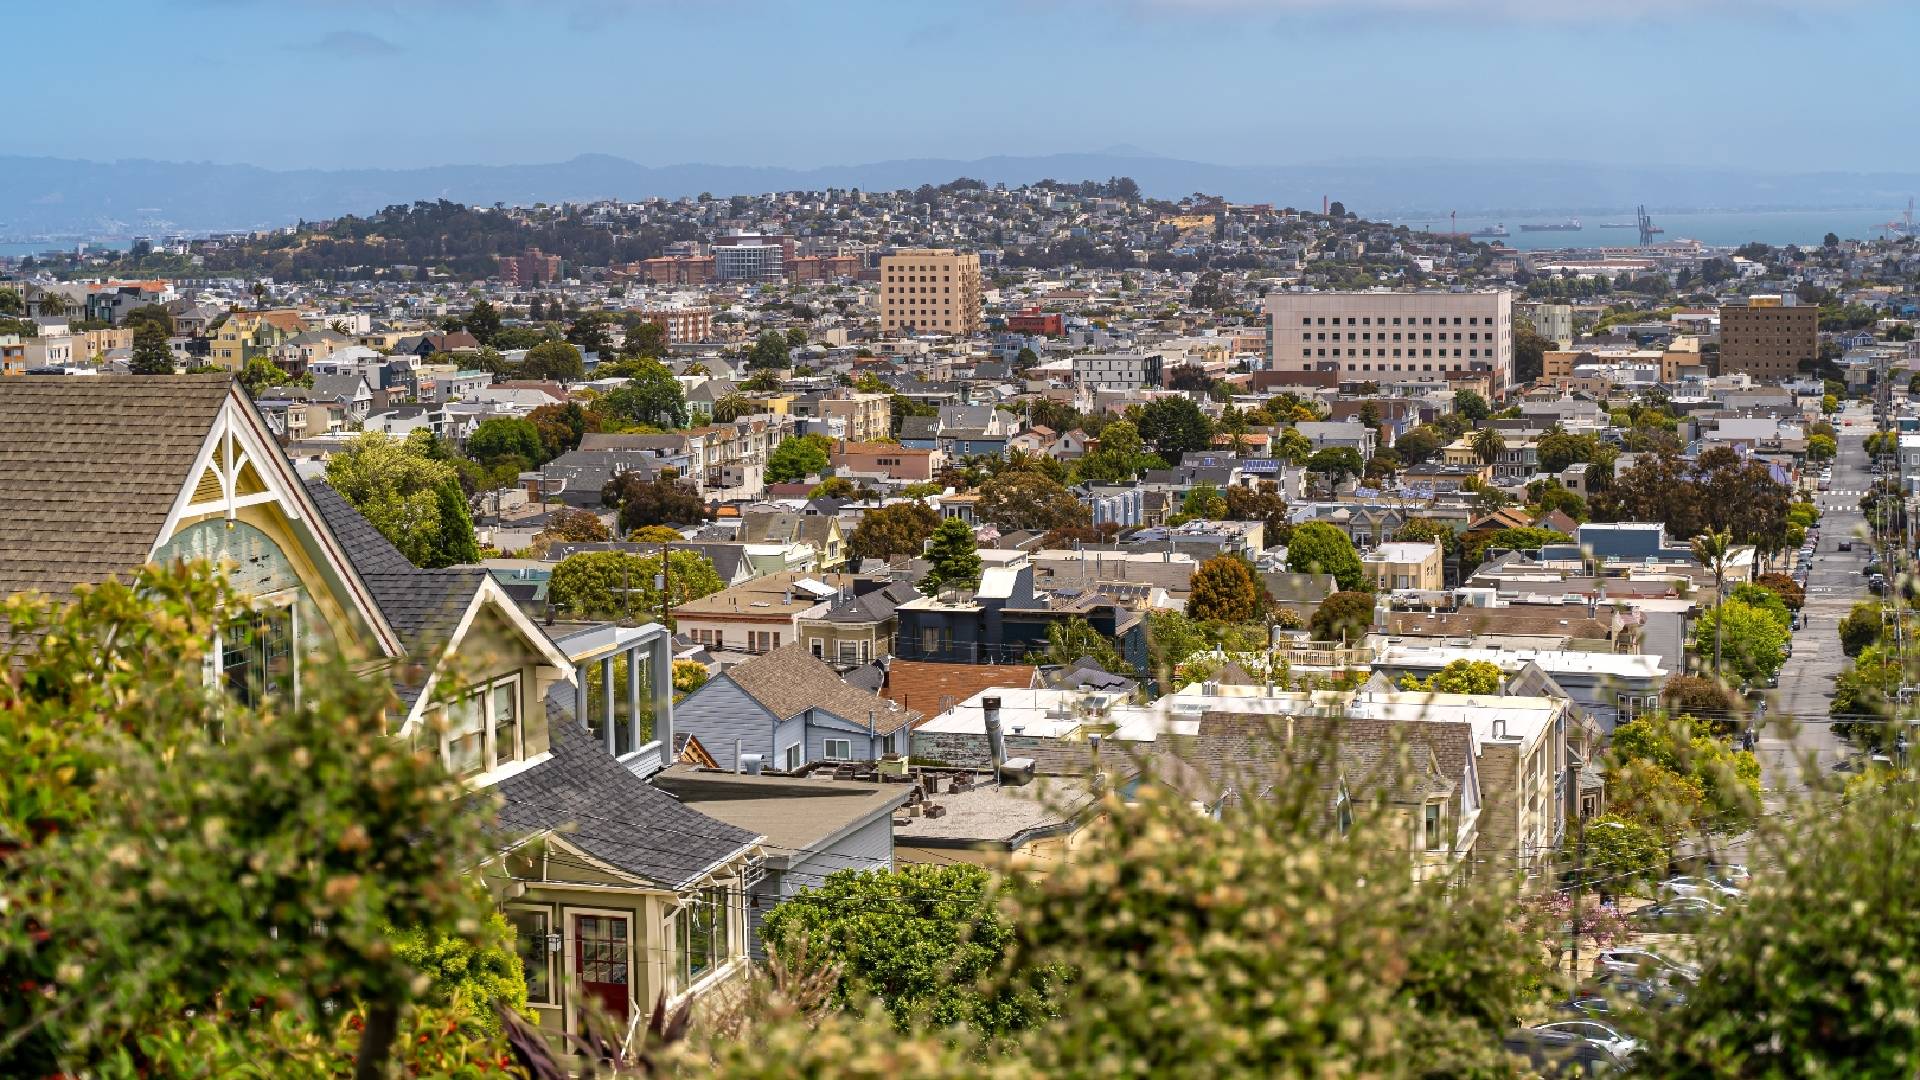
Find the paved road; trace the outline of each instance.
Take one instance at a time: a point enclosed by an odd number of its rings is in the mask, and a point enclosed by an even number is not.
[[[1872,481],[1863,444],[1864,436],[1873,430],[1870,408],[1852,404],[1837,418],[1838,454],[1829,491],[1817,494],[1817,502],[1823,513],[1817,550],[1807,584],[1806,625],[1792,637],[1794,652],[1782,669],[1779,689],[1769,692],[1768,719],[1758,747],[1765,787],[1771,792],[1804,786],[1799,770],[1802,757],[1811,750],[1824,771],[1849,749],[1824,722],[1834,693],[1834,680],[1846,664],[1837,636],[1837,624],[1858,600],[1870,599],[1862,569],[1871,556],[1864,540],[1865,522],[1857,503]],[[1839,552],[1838,543],[1852,541],[1852,552]]]

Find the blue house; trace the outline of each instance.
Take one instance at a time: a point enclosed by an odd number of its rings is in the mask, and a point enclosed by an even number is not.
[[[875,761],[886,754],[906,752],[906,734],[920,715],[843,681],[831,666],[813,656],[797,641],[723,672],[687,697],[673,709],[675,732],[694,735],[722,770],[740,768],[742,756],[757,755],[763,767],[791,772],[812,761]]]

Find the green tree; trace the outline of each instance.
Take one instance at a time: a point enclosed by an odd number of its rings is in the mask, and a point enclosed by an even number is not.
[[[1662,690],[1662,704],[1671,713],[1713,718],[1731,718],[1739,704],[1732,692],[1716,679],[1675,673],[1669,677]]]
[[[1491,465],[1498,461],[1499,457],[1507,448],[1503,435],[1495,428],[1481,428],[1476,430],[1470,440],[1470,446],[1483,464]]]
[[[1837,443],[1834,437],[1823,434],[1814,434],[1809,436],[1807,440],[1806,455],[1809,461],[1820,462],[1829,461],[1834,458],[1837,452]]]
[[[1716,607],[1725,601],[1725,575],[1731,562],[1732,544],[1731,536],[1723,531],[1708,530],[1690,542],[1694,559],[1712,572],[1715,588],[1714,598]],[[1715,630],[1712,671],[1717,675],[1721,672],[1721,662],[1723,626],[1717,619],[1714,624]]]
[[[1883,606],[1876,601],[1862,601],[1854,604],[1847,615],[1836,625],[1844,655],[1848,657],[1858,657],[1864,649],[1880,641],[1883,630]]]
[[[1137,423],[1140,437],[1159,454],[1170,462],[1177,462],[1184,453],[1203,451],[1210,446],[1213,432],[1211,423],[1190,398],[1183,396],[1157,398],[1144,408]]]
[[[1529,383],[1542,377],[1544,370],[1544,353],[1550,349],[1557,349],[1560,344],[1540,335],[1528,318],[1514,318],[1511,323],[1512,335],[1513,375],[1517,382]]]
[[[1340,482],[1348,478],[1358,476],[1363,472],[1364,464],[1358,450],[1352,447],[1327,447],[1313,453],[1306,462],[1306,468],[1313,473],[1326,475],[1329,488],[1337,487]]]
[[[672,669],[672,685],[677,701],[703,686],[710,678],[710,673],[705,665],[697,661],[689,660],[675,660]]]
[[[1286,543],[1291,537],[1292,527],[1288,514],[1288,508],[1274,481],[1263,481],[1257,487],[1233,486],[1225,491],[1225,515],[1227,519],[1239,521],[1259,521],[1263,523],[1263,538],[1267,547]]]
[[[534,424],[540,436],[543,461],[549,461],[579,447],[585,433],[603,431],[604,419],[598,412],[590,410],[578,402],[539,406],[530,412],[525,419]]]
[[[1316,609],[1308,624],[1312,638],[1317,641],[1336,641],[1359,642],[1371,629],[1375,612],[1375,598],[1372,593],[1359,591],[1341,591],[1330,594]]]
[[[1450,662],[1438,671],[1423,680],[1405,674],[1400,681],[1403,688],[1438,693],[1491,695],[1499,693],[1506,679],[1498,665],[1487,661],[1459,659]]]
[[[1291,426],[1279,430],[1274,442],[1275,457],[1292,465],[1304,465],[1313,455],[1311,440]]]
[[[1130,480],[1137,476],[1148,459],[1136,426],[1129,420],[1116,420],[1102,431],[1095,451],[1083,457],[1077,464],[1077,472],[1080,479],[1112,481]]]
[[[931,594],[946,586],[968,587],[978,583],[983,565],[972,528],[958,518],[947,518],[931,534],[925,556],[933,565],[920,587]]]
[[[1792,616],[1784,600],[1775,591],[1757,583],[1750,582],[1737,585],[1729,592],[1729,599],[1740,601],[1768,614],[1786,630],[1791,630]]]
[[[1730,675],[1750,684],[1756,684],[1776,674],[1784,660],[1784,650],[1789,635],[1784,626],[1768,611],[1737,600],[1729,600],[1702,614],[1696,623],[1693,645],[1698,654],[1725,646],[1726,670]]]
[[[1044,996],[1007,989],[987,990],[981,985],[998,972],[1015,933],[997,906],[992,875],[980,867],[963,864],[936,865],[904,863],[888,871],[839,870],[830,874],[816,887],[804,889],[768,912],[761,929],[770,953],[793,965],[830,965],[837,975],[830,1000],[845,1009],[871,998],[883,1005],[898,1031],[961,1026],[985,1036],[1001,1036],[1045,1020],[1049,1013]]]
[[[1350,539],[1334,525],[1318,521],[1302,523],[1295,528],[1287,549],[1288,569],[1297,573],[1320,573],[1333,575],[1340,589],[1350,591],[1364,589],[1366,579],[1360,560]]]
[[[135,375],[165,375],[174,373],[174,364],[169,343],[168,331],[155,322],[142,321],[134,332],[132,352],[129,369]]]
[[[1520,551],[1531,551],[1546,545],[1568,543],[1572,539],[1565,534],[1551,529],[1528,527],[1519,527],[1472,533],[1463,538],[1463,562],[1476,567],[1483,561],[1486,552],[1493,549]]]
[[[441,929],[417,927],[392,931],[397,958],[428,979],[430,985],[423,999],[428,1003],[455,1006],[476,1017],[481,1026],[493,1032],[501,1027],[493,1005],[500,1002],[524,1011],[527,998],[525,975],[515,944],[516,932],[501,913],[493,911],[481,922],[480,937],[448,933]]]
[[[579,381],[585,377],[585,366],[580,350],[570,343],[563,341],[548,341],[528,349],[520,368],[521,377],[532,379],[549,379],[561,382]]]
[[[1484,397],[1472,390],[1464,390],[1456,393],[1454,397],[1454,412],[1475,425],[1485,422],[1491,414],[1491,409]]]
[[[602,505],[619,509],[619,530],[623,535],[648,526],[692,524],[706,520],[706,508],[695,488],[666,476],[649,479],[636,472],[626,472],[611,481],[602,490]]]
[[[652,322],[641,322],[628,328],[623,351],[627,356],[657,359],[667,354],[669,342],[667,332],[662,325]]]
[[[1038,657],[1042,663],[1063,666],[1072,665],[1082,658],[1090,658],[1106,672],[1123,675],[1134,674],[1133,666],[1123,656],[1112,639],[1100,633],[1084,618],[1072,617],[1067,619],[1050,621],[1047,628],[1048,646]]]
[[[768,371],[790,367],[791,363],[787,338],[779,332],[770,330],[759,336],[749,351],[746,360],[748,368]]]
[[[531,420],[509,417],[490,417],[476,426],[467,441],[466,450],[469,456],[484,466],[491,467],[507,459],[517,459],[523,468],[537,467],[546,459],[539,429]]]
[[[761,406],[752,399],[738,393],[727,393],[714,403],[712,414],[713,420],[718,423],[729,422],[739,417],[752,414],[761,410]]]
[[[1050,478],[1035,472],[1007,472],[980,485],[977,510],[981,518],[1007,531],[1023,530],[1038,532],[1086,526],[1090,520],[1090,512],[1087,505]]]
[[[831,445],[824,436],[787,436],[769,455],[765,475],[768,483],[788,483],[823,473],[828,469]]]
[[[1433,518],[1415,517],[1407,519],[1395,533],[1393,539],[1398,542],[1425,542],[1436,543],[1441,547],[1443,554],[1452,553],[1459,547],[1458,535],[1450,524]]]
[[[1662,833],[1646,823],[1613,814],[1604,814],[1586,821],[1578,827],[1584,830],[1585,861],[1583,878],[1589,888],[1597,886],[1607,893],[1625,892],[1631,885],[1650,885],[1665,874],[1671,854]]]
[[[630,362],[635,366],[629,374],[629,381],[603,397],[597,405],[598,410],[609,416],[637,423],[667,428],[684,428],[688,421],[688,411],[684,391],[668,369],[658,361],[642,359]]]
[[[555,610],[576,618],[617,618],[640,622],[653,621],[661,616],[663,592],[654,579],[663,572],[659,553],[643,555],[617,551],[579,552],[560,561],[552,571],[547,594]],[[665,593],[666,609],[718,592],[724,587],[711,562],[694,551],[673,550],[670,554],[671,579]]]
[[[592,354],[604,359],[613,353],[611,334],[613,316],[597,311],[580,314],[571,324],[566,333],[566,340],[581,352]]]
[[[266,357],[256,356],[248,359],[236,378],[250,398],[258,398],[272,388],[298,384],[296,380],[277,364]],[[154,374],[171,373],[170,360],[168,372],[136,372],[140,374]]]
[[[410,437],[405,443],[374,432],[355,437],[327,462],[326,481],[416,566],[437,568],[478,561],[479,554],[474,529],[455,468],[429,455],[429,439]]]
[[[483,346],[490,346],[503,327],[499,311],[488,300],[482,299],[475,302],[463,321],[464,328]]]
[[[1191,574],[1186,614],[1192,619],[1243,622],[1259,618],[1268,606],[1268,598],[1264,586],[1245,559],[1232,555],[1220,555],[1205,561]]]
[[[1441,452],[1441,442],[1427,428],[1417,428],[1401,436],[1394,442],[1394,448],[1403,462],[1410,466],[1425,464]]]
[[[0,316],[15,318],[25,315],[25,303],[19,290],[10,286],[0,286]]]
[[[926,541],[940,525],[940,518],[931,508],[919,501],[906,501],[885,506],[865,512],[848,538],[848,554],[851,559],[885,559],[895,555],[919,555]]]
[[[585,510],[563,509],[551,515],[545,528],[534,538],[533,547],[542,553],[554,543],[598,543],[612,540],[612,533],[598,515]],[[680,536],[676,533],[673,538],[679,540]]]
[[[1227,501],[1220,493],[1219,489],[1210,483],[1203,482],[1194,486],[1183,499],[1181,512],[1191,517],[1212,520],[1223,518],[1227,512]]]

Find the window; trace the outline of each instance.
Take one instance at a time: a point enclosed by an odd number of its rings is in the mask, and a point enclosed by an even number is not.
[[[852,743],[850,739],[838,738],[829,738],[824,741],[824,750],[826,759],[832,761],[853,761]]]
[[[1442,832],[1443,808],[1439,802],[1430,802],[1425,805],[1425,841],[1427,849],[1431,851],[1441,850],[1446,846]]]
[[[690,987],[702,977],[727,960],[730,954],[730,941],[732,894],[729,888],[722,886],[699,891],[678,914],[676,932],[682,988]]]
[[[447,768],[457,777],[469,777],[485,771],[485,750],[486,730],[482,701],[477,695],[464,695],[448,708],[447,747]]]
[[[246,613],[228,623],[220,633],[220,670],[228,693],[243,706],[254,707],[290,697],[295,677],[294,643],[295,639],[293,607],[270,608]]]
[[[787,747],[783,753],[783,769],[788,772],[797,771],[804,762],[803,747],[797,743]]]
[[[1343,837],[1349,834],[1353,824],[1353,818],[1351,802],[1348,794],[1342,785],[1336,797],[1334,809],[1335,813],[1335,822],[1339,835]]]
[[[505,912],[505,916],[516,932],[516,949],[522,962],[529,1003],[542,1004],[556,1003],[552,991],[552,954],[550,950],[551,916],[548,910],[509,908]]]
[[[493,733],[494,767],[522,759],[519,689],[519,681],[516,677],[495,683],[489,695],[490,720]]]
[[[818,659],[824,658],[824,643],[822,638],[812,638],[810,641],[811,654]]]

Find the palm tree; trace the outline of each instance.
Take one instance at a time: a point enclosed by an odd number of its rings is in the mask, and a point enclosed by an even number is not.
[[[1731,532],[1709,530],[1691,541],[1692,553],[1698,562],[1712,571],[1715,585],[1715,631],[1712,669],[1716,676],[1720,673],[1724,623],[1719,610],[1724,598],[1724,583],[1732,546]]]
[[[1503,437],[1497,429],[1481,428],[1476,430],[1470,441],[1470,446],[1484,464],[1491,465],[1497,461],[1499,456],[1507,448]]]
[[[58,318],[65,315],[70,308],[66,296],[51,290],[46,290],[41,292],[36,301],[43,316]]]

